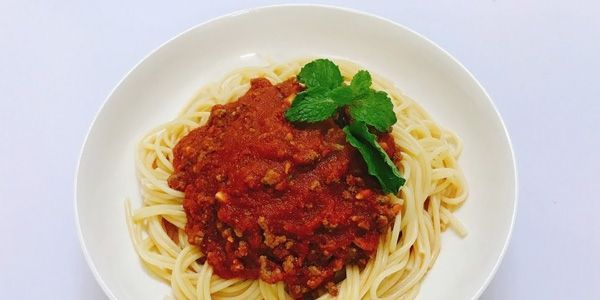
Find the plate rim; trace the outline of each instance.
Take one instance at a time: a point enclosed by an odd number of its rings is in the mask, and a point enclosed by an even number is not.
[[[79,244],[87,265],[103,292],[111,299],[118,299],[107,285],[102,276],[98,271],[85,243],[80,221],[78,202],[78,184],[81,161],[88,143],[89,137],[100,114],[104,111],[107,104],[117,90],[130,75],[152,56],[170,43],[196,29],[214,22],[249,14],[261,10],[300,7],[305,8],[309,7],[321,9],[337,10],[348,13],[366,16],[388,23],[415,35],[441,52],[467,74],[468,76],[484,94],[495,113],[502,127],[507,143],[512,163],[513,175],[514,197],[510,225],[500,253],[493,267],[480,287],[471,299],[478,299],[487,288],[496,274],[505,256],[513,235],[517,215],[519,198],[518,173],[517,162],[512,141],[503,118],[492,98],[476,77],[459,61],[445,49],[422,34],[400,23],[379,15],[357,9],[342,6],[323,4],[274,4],[242,9],[214,17],[194,25],[170,38],[150,51],[125,73],[106,96],[97,110],[88,128],[80,149],[74,175],[74,196],[73,203],[75,223]]]

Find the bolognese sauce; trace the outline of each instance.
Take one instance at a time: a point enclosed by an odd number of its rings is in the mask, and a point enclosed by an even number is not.
[[[269,283],[283,281],[289,294],[295,298],[312,298],[326,291],[336,295],[335,282],[342,280],[344,265],[354,264],[363,268],[376,249],[381,235],[390,225],[400,206],[391,204],[376,182],[367,172],[366,166],[359,153],[346,142],[342,129],[331,120],[314,124],[296,125],[289,123],[284,116],[294,95],[303,89],[294,78],[274,86],[265,78],[251,80],[250,90],[235,102],[213,106],[207,124],[191,131],[174,148],[174,172],[168,180],[169,186],[186,193],[183,204],[187,218],[186,231],[189,242],[199,248],[217,275],[223,278],[261,279]],[[391,136],[382,133],[378,138],[379,143],[393,160],[398,160],[400,155]]]

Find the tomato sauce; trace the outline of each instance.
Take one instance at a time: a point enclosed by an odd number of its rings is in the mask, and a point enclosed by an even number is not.
[[[186,231],[190,243],[198,247],[219,277],[226,278],[261,279],[270,283],[283,281],[289,294],[295,298],[312,298],[327,291],[336,295],[335,283],[343,278],[344,265],[355,264],[363,267],[376,250],[380,236],[390,225],[400,206],[391,205],[375,180],[367,173],[365,164],[357,151],[346,142],[342,129],[331,120],[315,124],[295,125],[285,120],[284,113],[289,107],[291,98],[303,88],[293,79],[274,86],[265,78],[252,79],[250,91],[233,103],[214,106],[207,124],[190,132],[174,148],[174,173],[168,180],[170,187],[185,192],[184,207],[187,218]],[[400,158],[391,135],[380,135],[379,142],[392,158]]]

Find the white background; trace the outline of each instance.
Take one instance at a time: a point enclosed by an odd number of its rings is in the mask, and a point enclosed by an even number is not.
[[[593,1],[478,1],[330,1],[326,3],[355,8],[380,15],[405,25],[428,37],[450,52],[476,76],[494,99],[511,134],[518,163],[520,200],[513,239],[498,273],[481,299],[600,299],[600,3]],[[223,1],[218,4],[170,1],[99,1],[95,3],[0,0],[0,157],[3,163],[0,169],[0,299],[106,299],[84,262],[76,235],[73,205],[73,177],[80,149],[89,125],[104,99],[124,74],[149,52],[181,31],[206,20],[239,9],[275,3],[271,1]]]

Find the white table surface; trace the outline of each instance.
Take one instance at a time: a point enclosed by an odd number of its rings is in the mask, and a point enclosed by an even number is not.
[[[425,35],[447,50],[473,72],[494,99],[511,134],[518,161],[520,200],[513,239],[501,267],[482,299],[600,299],[600,46],[600,6],[599,2],[507,0],[453,1],[390,1],[328,1],[373,13],[403,24]],[[154,48],[181,31],[206,20],[235,10],[274,3],[270,1],[222,1],[218,4],[205,4],[200,1],[94,1],[24,1],[2,0],[0,4],[0,156],[3,162],[0,173],[0,299],[106,299],[84,261],[76,234],[73,205],[73,178],[78,155],[87,129],[105,97],[128,70]]]

